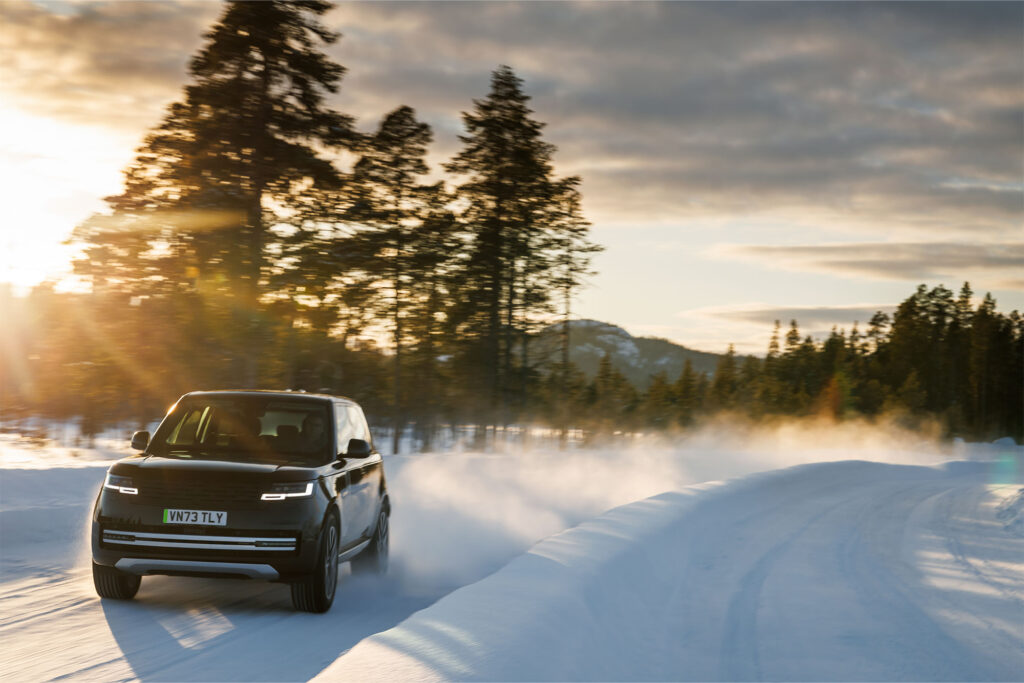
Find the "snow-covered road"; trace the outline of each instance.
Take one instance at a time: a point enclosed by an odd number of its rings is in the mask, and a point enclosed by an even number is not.
[[[631,504],[544,541],[491,577],[454,593],[391,630],[364,641],[326,670],[318,680],[888,680],[1020,680],[1024,675],[1024,538],[1010,532],[996,515],[1000,504],[1017,493],[1017,486],[988,484],[989,468],[966,462],[940,469],[859,462],[842,462],[805,466],[749,477],[718,487],[697,487]]]
[[[452,455],[393,459],[389,472],[396,501],[394,573],[385,580],[343,578],[334,609],[325,616],[293,613],[285,586],[258,583],[147,577],[135,602],[99,601],[93,590],[82,540],[89,505],[104,471],[99,467],[0,470],[0,676],[6,680],[88,679],[201,680],[411,679],[826,680],[1019,680],[1024,677],[1024,540],[1010,502],[1018,486],[979,462],[926,467],[848,461],[807,465],[743,477],[721,485],[687,486],[707,473],[651,459],[624,472],[622,458],[582,454],[566,459]],[[758,469],[721,456],[719,468],[730,475]],[[600,511],[668,489],[677,491],[625,505],[593,519]]]

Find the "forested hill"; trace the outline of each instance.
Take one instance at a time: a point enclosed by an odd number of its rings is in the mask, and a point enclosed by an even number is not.
[[[607,354],[612,364],[639,390],[647,390],[654,375],[664,372],[668,378],[673,379],[679,376],[687,359],[691,361],[694,370],[700,373],[713,374],[721,355],[693,350],[667,340],[653,337],[636,337],[618,326],[594,320],[585,319],[570,321],[570,361],[590,379],[596,376],[601,358]],[[558,323],[545,328],[540,334],[538,349],[545,360],[556,360],[562,324]]]

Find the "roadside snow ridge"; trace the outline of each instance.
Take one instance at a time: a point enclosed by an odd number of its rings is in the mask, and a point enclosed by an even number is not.
[[[992,521],[996,513],[1016,526],[1024,500],[1015,487],[988,485],[984,467],[914,467],[847,461],[807,465],[661,495],[621,507],[545,540],[486,579],[460,589],[388,630],[363,640],[320,673],[317,680],[1013,680],[1024,670],[1021,616],[1024,612],[1024,539]]]

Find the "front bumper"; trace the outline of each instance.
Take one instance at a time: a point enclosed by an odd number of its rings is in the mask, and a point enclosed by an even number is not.
[[[240,551],[263,552],[274,554],[288,553],[293,555],[298,548],[299,542],[298,536],[255,536],[233,535],[222,536],[214,535],[199,535],[183,533],[165,533],[134,531],[105,528],[100,533],[101,545],[123,549],[143,549],[148,551],[162,549],[216,550],[233,552]]]
[[[227,509],[227,526],[206,526],[164,523],[164,510],[185,507],[173,500],[140,502],[132,496],[105,489],[99,496],[94,512],[91,537],[93,561],[99,564],[115,567],[134,574],[157,574],[240,577],[282,581],[294,580],[308,574],[315,566],[320,527],[328,502],[317,495],[302,499],[262,502],[242,510]]]
[[[118,569],[136,575],[156,574],[227,578],[248,578],[275,581],[281,577],[278,572],[272,565],[266,564],[226,562],[214,562],[191,560],[173,560],[150,558],[121,558],[113,565]]]

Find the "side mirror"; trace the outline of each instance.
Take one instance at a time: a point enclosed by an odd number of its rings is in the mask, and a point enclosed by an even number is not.
[[[352,458],[365,458],[370,456],[371,452],[369,443],[365,440],[353,438],[349,440],[346,455]]]
[[[149,443],[150,435],[148,431],[136,431],[131,438],[131,448],[142,451],[146,449]]]

